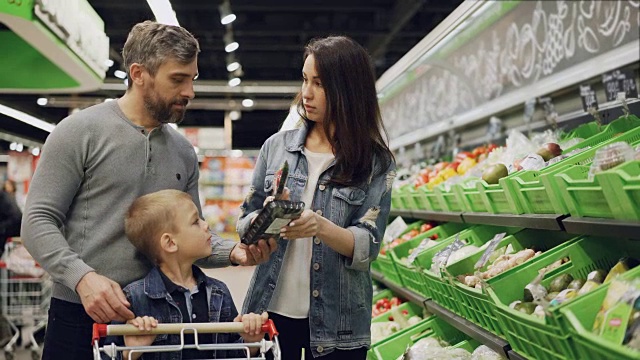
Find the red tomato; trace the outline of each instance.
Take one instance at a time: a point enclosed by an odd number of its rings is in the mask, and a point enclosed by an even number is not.
[[[432,229],[434,227],[431,224],[427,223],[425,224],[423,224],[420,229],[420,232],[423,233]]]

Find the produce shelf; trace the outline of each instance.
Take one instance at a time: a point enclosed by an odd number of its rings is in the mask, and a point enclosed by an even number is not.
[[[409,211],[405,210],[393,210],[390,212],[390,216],[401,216],[410,217],[416,219],[435,221],[453,222],[463,223],[462,214],[461,212],[439,212],[420,210],[413,210]]]
[[[561,220],[567,217],[566,215],[552,214],[528,214],[524,215],[502,214],[480,213],[463,213],[462,216],[465,223],[479,224],[496,225],[500,226],[521,227],[548,230],[563,230]]]
[[[379,272],[371,270],[372,279],[382,283],[395,294],[404,299],[410,301],[415,304],[421,305],[422,307],[426,299],[423,297],[408,289],[399,286],[393,283],[385,281],[384,276]]]
[[[620,238],[626,238],[640,240],[640,222],[636,221],[595,218],[582,218],[568,217],[568,218],[561,220],[566,232],[574,234],[579,234],[605,236],[614,236]]]
[[[512,350],[509,350],[507,354],[507,357],[511,360],[527,360],[527,358],[519,354]]]
[[[454,327],[476,340],[487,346],[501,355],[508,356],[511,349],[510,345],[503,339],[472,323],[464,318],[457,315],[442,307],[431,300],[427,300],[423,303],[427,310],[441,318]]]
[[[373,279],[383,284],[395,294],[411,302],[424,306],[427,310],[436,315],[454,327],[476,340],[482,343],[502,355],[508,356],[511,349],[510,345],[503,339],[494,335],[486,330],[440,306],[434,302],[419,295],[410,290],[398,286],[398,285],[385,281],[384,277],[380,272],[372,270],[371,273]],[[516,359],[525,359],[521,357]]]

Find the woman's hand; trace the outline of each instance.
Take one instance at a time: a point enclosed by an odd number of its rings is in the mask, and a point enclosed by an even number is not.
[[[311,210],[308,209],[303,211],[300,217],[291,221],[289,224],[281,229],[280,234],[281,238],[289,240],[317,236],[322,222],[324,218]]]
[[[275,200],[290,200],[290,190],[286,187],[285,187],[283,192],[281,195],[277,196],[268,196],[263,203],[263,207],[264,207],[269,203]]]

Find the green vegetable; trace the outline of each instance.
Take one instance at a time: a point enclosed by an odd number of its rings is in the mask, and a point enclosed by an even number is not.
[[[566,289],[573,280],[573,277],[569,274],[562,274],[557,277],[550,283],[549,288],[549,292],[561,292],[561,291]]]
[[[516,310],[525,313],[529,315],[533,313],[537,305],[531,302],[523,302],[518,304],[513,308]]]

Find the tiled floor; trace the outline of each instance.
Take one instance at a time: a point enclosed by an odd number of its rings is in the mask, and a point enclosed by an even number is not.
[[[237,308],[241,311],[243,301],[252,275],[255,267],[226,267],[228,268],[214,269],[204,269],[205,273],[210,276],[226,283],[229,288]],[[14,352],[14,360],[32,360],[30,350],[19,349]],[[3,350],[0,354],[0,360],[5,359]]]

